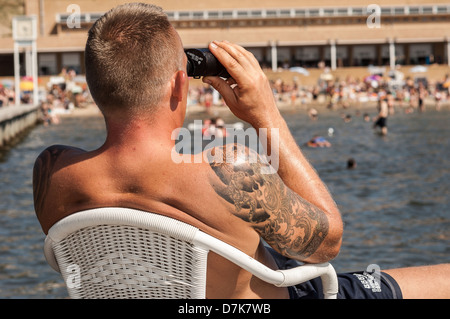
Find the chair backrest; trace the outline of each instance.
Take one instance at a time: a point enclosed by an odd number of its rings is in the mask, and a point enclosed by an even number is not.
[[[45,241],[44,250],[47,261],[55,270],[61,273],[71,298],[138,298],[167,299],[171,298],[184,299],[194,298],[198,299],[205,298],[207,261],[208,252],[212,250],[264,280],[277,286],[288,286],[321,276],[324,284],[325,298],[334,298],[337,292],[337,281],[334,270],[330,264],[306,265],[288,270],[272,270],[235,248],[209,235],[190,225],[162,215],[127,208],[109,207],[83,211],[68,216],[56,223],[49,231]],[[301,273],[296,268],[302,268]]]

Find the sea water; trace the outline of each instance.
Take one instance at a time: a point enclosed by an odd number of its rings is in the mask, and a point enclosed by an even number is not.
[[[450,112],[447,108],[438,112],[432,109],[425,112],[406,114],[399,109],[388,120],[388,136],[376,135],[372,128],[373,123],[363,121],[362,112],[357,114],[354,110],[344,111],[320,110],[318,121],[311,121],[307,115],[306,110],[302,108],[282,111],[284,116],[297,142],[331,192],[341,212],[344,223],[344,234],[341,252],[332,263],[338,272],[365,270],[369,265],[376,264],[382,269],[450,262],[450,165]],[[101,146],[105,137],[105,127],[103,119],[99,116],[86,117],[63,117],[59,125],[39,126],[30,131],[14,146],[0,151],[0,298],[67,298],[67,293],[60,275],[48,266],[43,255],[44,235],[34,214],[32,191],[32,170],[34,161],[41,151],[51,144],[64,144],[91,150]],[[330,148],[308,148],[303,145],[314,135],[321,135],[331,143]],[[196,119],[205,119],[208,115],[188,114],[185,127]],[[226,123],[240,122],[235,117],[224,113],[222,117]],[[349,157],[355,159],[357,166],[353,169],[346,168]],[[351,122],[344,122],[343,117],[347,113],[352,115]],[[375,110],[369,110],[371,117],[376,114]]]

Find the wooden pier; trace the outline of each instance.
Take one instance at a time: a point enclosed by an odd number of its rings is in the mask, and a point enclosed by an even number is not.
[[[2,107],[0,109],[0,147],[5,145],[9,143],[12,139],[25,130],[37,124],[39,117],[39,106],[35,105],[21,105],[17,106],[13,105],[12,106]]]

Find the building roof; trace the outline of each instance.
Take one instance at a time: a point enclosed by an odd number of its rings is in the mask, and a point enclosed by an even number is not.
[[[240,1],[236,0],[218,1],[155,0],[150,2],[163,7],[180,35],[186,47],[203,47],[215,39],[226,39],[246,46],[263,47],[275,43],[279,46],[304,45],[326,45],[330,43],[343,44],[386,43],[392,41],[399,43],[444,42],[450,37],[450,3],[443,1],[428,1],[386,0],[376,1],[381,18],[376,21],[377,8],[368,7],[374,1],[351,0],[345,1],[345,6],[334,1],[322,0],[311,1],[283,0]],[[79,0],[70,8],[67,2],[52,0],[37,1],[33,0],[25,0],[25,14],[38,16],[38,35],[37,46],[39,52],[84,51],[88,28],[105,12],[118,4],[129,2],[112,0],[103,1]],[[0,38],[0,53],[13,53],[13,43],[11,36]]]

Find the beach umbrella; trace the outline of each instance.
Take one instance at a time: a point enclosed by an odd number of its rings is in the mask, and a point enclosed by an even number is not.
[[[294,72],[305,75],[305,76],[309,76],[309,70],[308,72],[305,68],[301,67],[292,67],[288,69],[290,70],[288,71]]]
[[[66,82],[65,81],[65,80],[63,76],[51,76],[48,83],[50,86],[55,84],[58,85]]]
[[[85,76],[79,75],[78,75],[73,78],[73,82],[78,83],[86,83],[86,79]]]
[[[381,75],[379,74],[384,74],[386,70],[385,67],[378,67],[374,66],[370,66],[369,65],[368,70],[371,75],[374,74],[376,74]]]
[[[427,72],[427,67],[419,65],[416,66],[410,69],[410,72],[413,73],[422,73]]]
[[[383,78],[382,77],[376,74],[374,74],[369,76],[368,75],[365,79],[365,82],[368,82],[379,81]]]
[[[320,76],[321,80],[328,81],[334,80],[333,79],[333,75],[330,73],[322,73]]]
[[[21,81],[20,85],[20,89],[23,91],[32,91],[34,86],[32,81],[26,80],[28,81]]]
[[[1,81],[1,84],[6,88],[12,88],[14,86],[14,82],[13,81],[8,79],[5,79]]]

